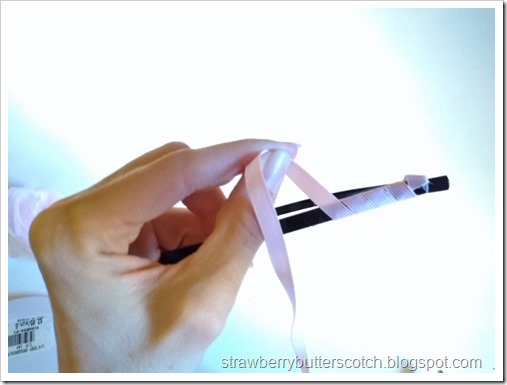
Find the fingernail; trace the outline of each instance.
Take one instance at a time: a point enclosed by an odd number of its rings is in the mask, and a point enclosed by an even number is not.
[[[292,159],[294,159],[296,156],[298,151],[301,146],[301,145],[296,143],[290,142],[285,142],[285,145],[287,145],[287,150]]]
[[[291,155],[286,150],[272,150],[263,154],[260,161],[263,162],[263,173],[265,181],[273,199],[275,199],[285,175],[292,161]]]

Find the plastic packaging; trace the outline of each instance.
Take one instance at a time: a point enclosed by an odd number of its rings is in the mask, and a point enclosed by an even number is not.
[[[49,189],[21,187],[9,187],[8,194],[8,221],[9,243],[9,255],[14,257],[19,256],[33,256],[30,246],[29,239],[29,230],[32,223],[36,216],[42,211],[56,202],[61,199],[61,195],[54,191]]]

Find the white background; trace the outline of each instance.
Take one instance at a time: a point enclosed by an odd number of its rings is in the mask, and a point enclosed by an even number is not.
[[[37,3],[2,3],[2,74],[3,112],[8,103],[8,122],[3,116],[2,135],[8,130],[8,186],[48,187],[66,195],[85,189],[136,156],[174,139],[196,147],[242,138],[257,137],[301,143],[297,161],[331,191],[400,181],[405,174],[449,175],[451,189],[285,236],[293,267],[305,340],[310,356],[353,358],[364,356],[418,358],[481,358],[484,372],[494,372],[495,364],[495,285],[499,285],[500,258],[495,259],[495,113],[501,126],[501,112],[495,109],[495,9],[433,9],[358,8],[339,2],[238,2],[234,3],[166,2],[99,2]],[[291,358],[290,329],[292,316],[289,302],[271,268],[265,249],[261,249],[248,273],[224,333],[208,350],[201,371],[234,372],[222,367],[222,358]],[[33,260],[9,258],[9,295],[43,294],[46,290]],[[276,203],[286,203],[304,196],[286,181]]]

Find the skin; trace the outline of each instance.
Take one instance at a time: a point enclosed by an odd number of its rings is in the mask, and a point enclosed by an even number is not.
[[[182,143],[169,143],[136,159],[91,188],[58,202],[40,214],[33,223],[30,232],[31,245],[47,286],[53,309],[60,372],[189,372],[197,368],[206,349],[222,331],[244,276],[263,239],[241,177],[228,199],[223,195],[219,187],[243,171],[246,165],[262,150],[284,150],[294,157],[297,151],[297,145],[264,140],[242,140],[194,150]],[[201,242],[205,242],[197,252],[175,265],[162,265],[157,262],[161,247],[169,250]],[[187,208],[173,206],[181,200]]]

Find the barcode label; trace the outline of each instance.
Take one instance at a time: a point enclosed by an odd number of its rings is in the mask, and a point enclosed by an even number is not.
[[[35,332],[34,330],[30,330],[19,334],[9,335],[8,338],[8,346],[10,347],[23,344],[30,343],[34,341],[35,341]]]
[[[54,346],[55,342],[52,320],[49,315],[44,315],[40,316],[19,318],[9,322],[8,333],[8,356],[12,358],[30,353],[44,350]]]

